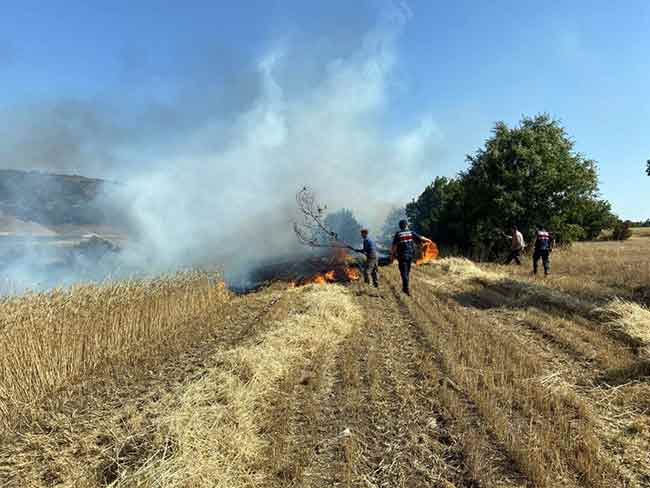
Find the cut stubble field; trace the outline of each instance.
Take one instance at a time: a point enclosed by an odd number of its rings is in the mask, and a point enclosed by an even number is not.
[[[71,294],[39,295],[4,302],[0,346],[0,486],[159,487],[565,487],[650,487],[650,297],[650,238],[638,235],[624,243],[585,243],[552,254],[553,273],[548,279],[530,277],[526,268],[481,265],[450,257],[414,269],[412,297],[402,295],[396,268],[383,268],[378,291],[359,282],[288,288],[278,283],[253,294],[238,296],[200,275],[175,277],[161,282],[79,289]]]

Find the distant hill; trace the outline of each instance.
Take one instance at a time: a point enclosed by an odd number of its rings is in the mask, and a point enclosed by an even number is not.
[[[110,223],[111,213],[108,209],[106,195],[119,186],[117,183],[74,175],[48,174],[34,171],[0,170],[0,216],[13,217],[22,221],[34,222],[45,226],[71,224],[75,225],[102,224]]]
[[[57,234],[57,232],[51,228],[39,224],[34,222],[27,222],[14,217],[0,214],[0,237],[9,235],[10,236],[22,235],[39,236],[53,236]]]

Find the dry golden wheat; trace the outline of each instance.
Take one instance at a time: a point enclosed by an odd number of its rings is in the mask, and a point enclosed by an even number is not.
[[[649,342],[650,238],[637,236],[626,243],[582,243],[552,254],[553,274],[547,279],[530,277],[528,267],[506,267],[450,258],[414,269],[412,297],[400,295],[396,269],[382,269],[382,288],[368,292],[362,284],[275,288],[236,298],[202,274],[192,273],[157,280],[90,286],[3,300],[0,304],[0,413],[4,428],[35,415],[32,410],[91,378],[107,379],[150,364],[153,372],[161,369],[160,359],[174,364],[177,382],[170,385],[142,382],[142,391],[123,393],[132,400],[129,407],[87,408],[81,422],[69,410],[52,408],[45,421],[10,437],[17,447],[6,446],[0,464],[0,485],[8,478],[8,486],[179,486],[267,487],[294,486],[452,486],[450,479],[459,486],[643,486],[650,474],[646,456],[650,445],[650,361],[643,354]],[[205,352],[197,355],[192,345],[205,340]]]
[[[156,279],[120,282],[100,285],[79,285],[69,289],[5,298],[0,301],[0,427],[9,428],[24,414],[33,408],[38,408],[40,401],[91,375],[118,374],[122,366],[133,366],[154,356],[183,348],[204,332],[211,311],[223,305],[230,295],[221,282],[215,283],[208,275],[198,272],[188,272]]]
[[[274,476],[268,454],[268,442],[265,434],[277,428],[271,410],[283,379],[293,371],[300,370],[316,358],[321,358],[324,348],[331,355],[351,330],[359,325],[362,319],[361,310],[351,299],[348,291],[343,286],[334,285],[323,287],[310,285],[287,291],[298,306],[298,310],[273,326],[270,331],[253,344],[244,344],[229,351],[223,357],[221,366],[210,371],[200,380],[190,385],[183,395],[180,406],[162,421],[163,426],[177,442],[177,448],[172,456],[152,459],[134,473],[123,477],[116,486],[156,486],[177,487],[191,486],[236,487],[267,487]]]

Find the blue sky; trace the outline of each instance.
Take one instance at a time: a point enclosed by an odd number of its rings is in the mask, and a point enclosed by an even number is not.
[[[196,140],[197,126],[204,133],[206,126],[226,129],[228,119],[245,109],[261,88],[250,74],[272,49],[289,52],[287,65],[276,78],[285,93],[304,93],[321,78],[330,60],[352,56],[388,10],[387,1],[252,1],[230,2],[202,1],[72,1],[5,2],[0,20],[0,137],[31,141],[14,130],[43,130],[39,106],[74,100],[75,122],[85,139],[99,138],[88,144],[106,162],[87,171],[100,176],[111,176],[111,161],[123,168],[125,159],[136,157],[143,160]],[[489,135],[495,120],[517,123],[521,116],[547,112],[562,120],[579,151],[599,162],[602,194],[623,218],[650,218],[649,178],[643,171],[650,154],[650,2],[642,1],[462,1],[446,2],[410,0],[399,10],[411,12],[394,40],[394,64],[386,81],[386,100],[381,105],[380,124],[383,135],[389,138],[427,119],[435,126],[436,149],[420,168],[422,176],[406,182],[397,194],[409,201],[436,175],[452,175],[465,167],[464,154],[475,151]],[[35,159],[66,152],[48,142]],[[0,150],[10,166],[17,166],[16,146]]]

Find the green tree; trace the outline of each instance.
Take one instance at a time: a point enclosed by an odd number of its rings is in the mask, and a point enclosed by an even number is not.
[[[611,238],[614,240],[618,240],[621,241],[629,239],[632,235],[631,224],[632,224],[629,220],[623,221],[618,220],[614,226]]]
[[[525,117],[517,127],[509,128],[503,121],[496,124],[491,138],[474,155],[468,155],[469,169],[461,174],[465,198],[464,207],[470,226],[471,239],[474,246],[489,248],[494,240],[495,230],[515,223],[530,235],[536,223],[540,223],[554,232],[559,243],[590,237],[601,230],[600,225],[606,225],[611,215],[609,204],[599,199],[597,170],[595,162],[574,151],[574,144],[558,121],[552,119],[546,113],[532,118]]]
[[[441,244],[453,244],[463,247],[468,243],[466,222],[464,212],[463,199],[463,183],[458,179],[451,179],[444,177],[437,177],[423,192],[418,198],[407,205],[406,210],[407,215],[415,230]]]
[[[650,177],[650,158],[648,161],[647,159],[646,166],[646,171],[647,175],[649,175]]]
[[[323,222],[327,228],[336,233],[340,240],[351,245],[360,241],[360,234],[361,226],[356,219],[352,211],[344,208],[334,212],[328,213],[324,219]]]
[[[394,207],[388,214],[378,236],[378,242],[385,247],[390,247],[392,244],[392,240],[395,233],[398,229],[399,221],[407,218],[407,215],[405,207]]]
[[[509,245],[502,235],[515,223],[530,240],[533,236],[535,225],[540,224],[555,234],[558,243],[569,242],[578,239],[593,239],[605,228],[611,228],[617,220],[611,211],[610,204],[599,197],[596,163],[574,150],[574,144],[558,121],[544,114],[532,118],[524,117],[517,127],[510,128],[503,122],[496,123],[492,134],[483,147],[466,157],[470,167],[455,178],[436,178],[417,199],[407,205],[407,214],[415,229],[440,243],[455,245],[467,254],[480,258],[494,258]]]
[[[606,201],[598,199],[585,199],[577,204],[567,215],[567,220],[580,227],[578,233],[582,239],[589,240],[595,239],[599,236],[603,229],[611,229],[616,225],[618,218],[612,213],[610,203]]]

